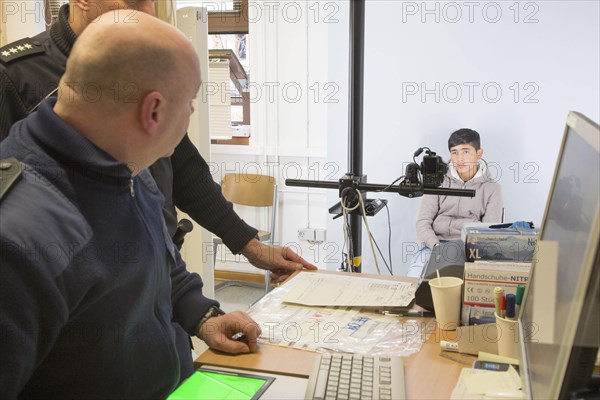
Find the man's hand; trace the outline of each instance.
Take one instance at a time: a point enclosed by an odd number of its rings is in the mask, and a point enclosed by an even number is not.
[[[198,328],[197,336],[203,340],[210,348],[228,353],[234,354],[255,352],[257,349],[257,338],[261,335],[261,330],[257,323],[245,313],[241,311],[236,311],[223,315],[210,318]]]
[[[262,269],[271,271],[271,280],[278,283],[282,282],[295,272],[304,268],[308,270],[316,270],[317,267],[305,260],[288,247],[274,246],[266,245],[255,239],[251,239],[242,250],[242,254],[256,267]]]

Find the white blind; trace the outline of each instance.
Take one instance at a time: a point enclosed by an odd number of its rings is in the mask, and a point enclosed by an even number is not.
[[[209,81],[205,83],[209,103],[210,125],[210,136],[213,138],[231,138],[232,134],[231,121],[231,102],[229,59],[214,59],[209,61]]]

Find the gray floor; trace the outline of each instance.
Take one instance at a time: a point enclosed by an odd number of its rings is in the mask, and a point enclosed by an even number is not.
[[[264,288],[258,288],[246,286],[239,286],[228,286],[217,289],[215,293],[217,301],[219,301],[222,309],[226,312],[229,312],[237,310],[245,311],[258,300],[264,296],[265,292]]]
[[[216,299],[220,302],[221,308],[226,312],[237,311],[235,310],[247,311],[250,306],[264,296],[265,292],[264,287],[260,288],[256,287],[242,286],[226,286],[216,290]],[[194,353],[197,355],[201,354],[208,347],[199,339],[193,336],[192,340],[194,345]]]

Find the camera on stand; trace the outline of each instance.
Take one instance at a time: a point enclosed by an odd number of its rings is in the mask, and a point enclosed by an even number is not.
[[[423,188],[438,188],[443,182],[448,169],[447,165],[440,156],[426,147],[421,147],[413,155],[413,162],[406,166],[404,179],[399,185],[399,194],[408,198],[423,196]],[[417,163],[415,159],[423,153],[424,150],[425,153],[420,164]]]

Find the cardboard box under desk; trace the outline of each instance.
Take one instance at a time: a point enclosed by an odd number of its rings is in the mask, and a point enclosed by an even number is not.
[[[518,285],[526,285],[528,281],[531,263],[501,262],[490,262],[479,261],[475,262],[466,262],[464,272],[464,281],[463,302],[461,318],[462,325],[470,325],[495,322],[494,288],[499,287],[503,288],[506,294],[516,294],[516,289]]]

